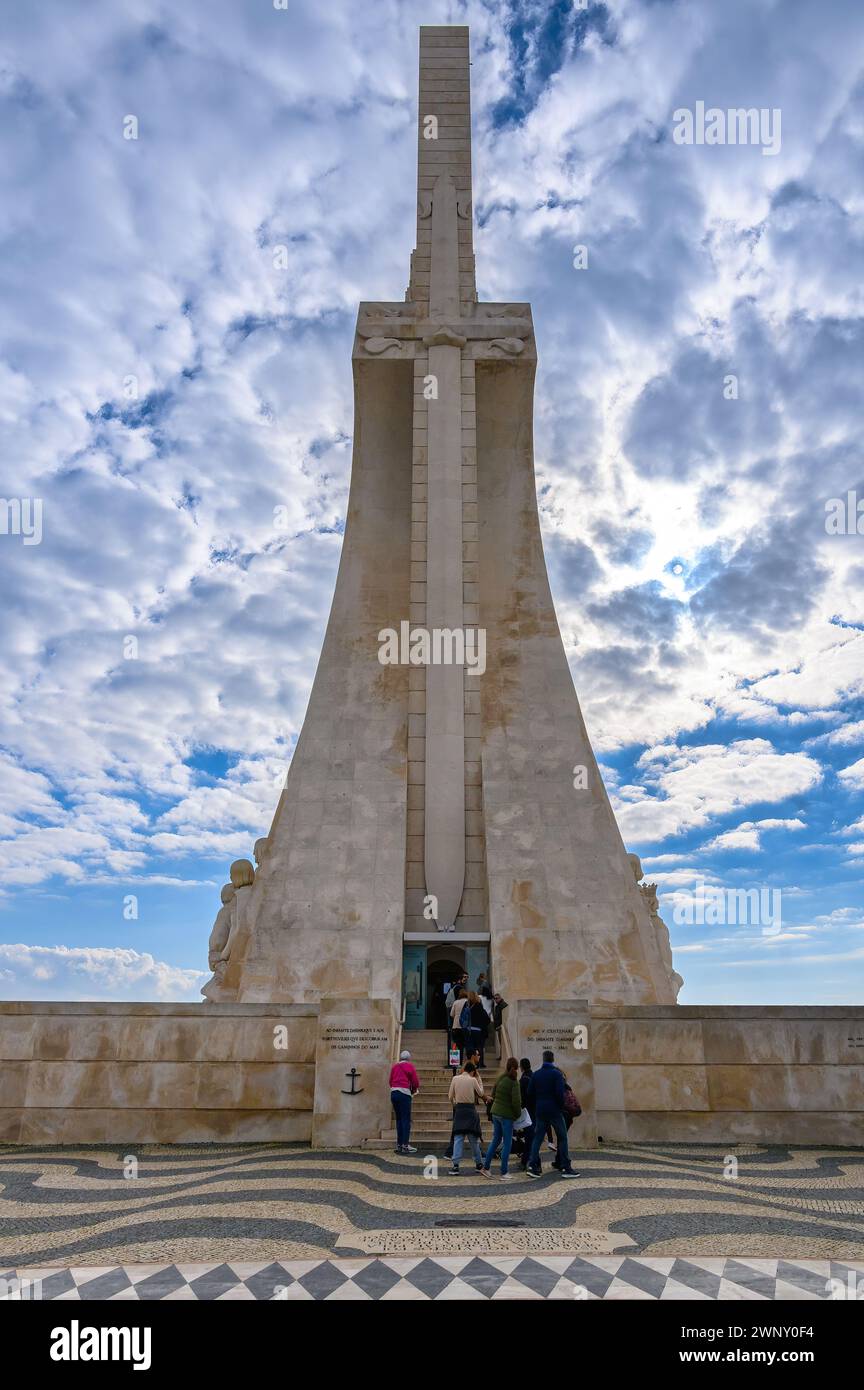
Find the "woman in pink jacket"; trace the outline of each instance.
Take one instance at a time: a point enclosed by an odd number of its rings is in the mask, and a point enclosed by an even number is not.
[[[397,1143],[394,1152],[398,1154],[414,1154],[418,1151],[409,1144],[411,1119],[412,1097],[420,1091],[419,1077],[411,1061],[411,1053],[405,1050],[400,1053],[400,1059],[391,1069],[389,1081],[391,1099],[396,1121]]]

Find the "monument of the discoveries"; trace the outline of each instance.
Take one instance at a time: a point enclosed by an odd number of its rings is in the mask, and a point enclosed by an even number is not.
[[[349,508],[335,596],[306,719],[254,882],[230,902],[210,949],[217,976],[204,991],[213,1000],[301,1002],[332,995],[398,999],[408,978],[409,1025],[424,1026],[437,960],[441,980],[459,965],[484,967],[507,998],[672,1003],[678,994],[666,929],[636,884],[586,733],[550,595],[538,520],[532,448],[533,388],[537,354],[529,304],[478,302],[473,249],[468,28],[428,28],[420,31],[416,245],[404,302],[361,302],[354,345],[355,431]]]
[[[676,1005],[679,984],[653,885],[639,886],[642,865],[623,846],[585,730],[552,605],[540,537],[532,456],[532,399],[537,350],[529,305],[477,302],[473,257],[468,33],[466,28],[421,29],[416,243],[405,301],[361,303],[354,345],[355,421],[351,492],[336,593],[304,725],[269,834],[232,867],[208,944],[212,972],[203,1004],[0,1002],[0,1144],[299,1140],[324,1146],[379,1142],[390,1123],[388,1068],[409,1029],[432,1070],[444,1066],[441,990],[459,972],[486,973],[508,1001],[505,1046],[536,1061],[544,1045],[556,1048],[583,1107],[570,1141],[576,1148],[605,1140],[855,1144],[864,1132],[864,1015],[853,1007]]]

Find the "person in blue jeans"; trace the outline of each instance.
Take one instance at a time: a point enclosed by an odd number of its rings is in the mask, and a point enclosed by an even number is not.
[[[569,1154],[566,1124],[564,1118],[564,1076],[554,1064],[554,1053],[548,1050],[543,1052],[543,1064],[539,1070],[533,1073],[529,1087],[529,1096],[534,1105],[535,1115],[534,1135],[528,1162],[527,1174],[530,1178],[541,1176],[540,1149],[546,1126],[550,1124],[557,1136],[557,1158],[562,1178],[578,1177],[578,1173],[572,1169]]]
[[[519,1119],[522,1110],[521,1093],[518,1078],[518,1059],[510,1058],[507,1062],[505,1072],[497,1079],[493,1092],[491,1111],[493,1126],[493,1135],[484,1158],[482,1172],[485,1177],[491,1177],[490,1169],[496,1152],[501,1146],[501,1180],[509,1180],[508,1165],[512,1143],[514,1122]]]
[[[411,1122],[412,1098],[420,1089],[419,1077],[411,1061],[411,1053],[405,1050],[400,1053],[400,1059],[391,1069],[389,1081],[391,1101],[396,1121],[397,1144],[394,1152],[401,1155],[413,1155],[418,1151],[409,1143]]]
[[[465,1065],[463,1071],[453,1078],[447,1095],[454,1107],[453,1116],[453,1159],[449,1174],[458,1177],[466,1136],[469,1140],[477,1169],[481,1169],[483,1156],[480,1145],[481,1131],[477,1105],[486,1098],[482,1082],[473,1063],[469,1061]]]

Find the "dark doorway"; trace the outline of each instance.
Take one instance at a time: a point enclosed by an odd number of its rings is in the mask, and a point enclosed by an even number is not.
[[[464,973],[464,963],[450,958],[439,958],[429,961],[427,968],[427,1028],[446,1029],[446,1012],[444,1002],[448,990],[455,980]],[[465,953],[458,951],[460,956]]]

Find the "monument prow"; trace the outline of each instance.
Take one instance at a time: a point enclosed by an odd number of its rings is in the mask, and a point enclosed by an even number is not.
[[[432,956],[448,942],[450,963],[484,967],[507,998],[674,1003],[678,985],[660,923],[636,884],[586,732],[554,611],[542,548],[533,464],[532,423],[536,346],[529,304],[477,302],[473,242],[469,38],[466,26],[441,26],[420,29],[416,242],[405,301],[360,303],[353,351],[355,428],[351,486],[341,561],[324,644],[303,727],[255,881],[240,905],[229,960],[219,958],[220,979],[205,990],[213,1000],[310,1002],[323,998],[390,999],[394,1019],[400,1015],[404,968],[427,985],[408,1026],[425,1026]],[[421,659],[384,660],[386,637],[407,624]],[[458,646],[454,660],[433,658],[449,640]],[[465,653],[483,648],[483,664],[467,665]],[[573,766],[584,769],[584,785],[574,785]]]

